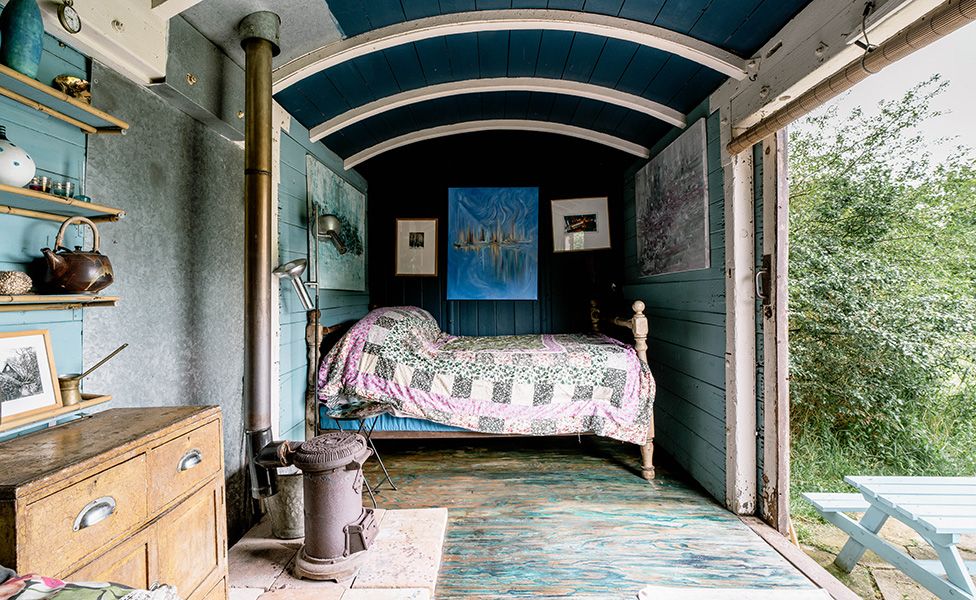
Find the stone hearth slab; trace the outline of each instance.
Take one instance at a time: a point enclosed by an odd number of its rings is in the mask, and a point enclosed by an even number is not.
[[[376,511],[379,531],[366,561],[356,578],[339,583],[304,580],[294,577],[290,571],[303,540],[279,540],[271,536],[270,528],[265,521],[254,527],[229,552],[230,600],[362,600],[366,598],[380,600],[428,600],[433,598],[441,557],[447,521],[447,508]]]

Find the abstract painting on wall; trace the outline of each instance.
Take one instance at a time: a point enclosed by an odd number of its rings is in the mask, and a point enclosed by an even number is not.
[[[710,264],[706,146],[705,141],[705,120],[700,118],[635,175],[635,186],[638,270],[640,277],[709,268]]]
[[[366,199],[364,194],[311,155],[306,155],[307,197],[309,221],[308,231],[310,254],[314,263],[311,272],[320,289],[362,291],[366,289],[365,209]],[[345,253],[338,252],[340,245],[325,237],[317,235],[316,226],[318,217],[329,214],[337,216],[340,224],[339,237]]]
[[[538,188],[450,188],[448,215],[448,273],[447,292],[448,300],[536,300],[538,295]]]

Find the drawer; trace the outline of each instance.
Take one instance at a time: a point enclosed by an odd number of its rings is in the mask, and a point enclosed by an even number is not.
[[[227,600],[227,588],[225,579],[221,579],[217,584],[204,595],[199,596],[199,600]],[[190,600],[194,600],[192,597]]]
[[[148,589],[154,582],[152,578],[155,572],[155,544],[152,534],[153,530],[149,528],[130,538],[64,579],[69,581],[80,582],[107,582],[118,583],[141,589]]]
[[[174,585],[182,598],[193,598],[205,591],[209,591],[209,587],[200,588],[208,579],[212,582],[216,571],[225,572],[226,541],[222,524],[225,518],[222,502],[222,481],[214,480],[160,518],[155,526],[157,543],[158,577],[160,583]]]
[[[163,508],[210,478],[221,469],[222,459],[219,421],[213,421],[154,448],[149,451],[149,466],[151,475],[150,512],[154,513]]]
[[[142,526],[148,518],[147,501],[147,467],[145,454],[109,468],[28,505],[24,512],[24,536],[17,539],[25,550],[23,563],[18,564],[18,571],[48,574],[56,577],[65,575],[65,569],[74,565],[87,556],[99,553],[114,541],[121,538]]]

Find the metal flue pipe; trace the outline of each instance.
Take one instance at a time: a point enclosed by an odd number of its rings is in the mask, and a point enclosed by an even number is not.
[[[276,470],[263,465],[265,455],[276,455],[276,444],[272,441],[271,422],[271,356],[272,334],[271,298],[272,280],[272,107],[272,57],[280,52],[279,45],[280,18],[272,12],[256,12],[246,17],[237,25],[245,55],[245,260],[244,268],[245,342],[244,398],[245,430],[252,495],[255,499],[270,496],[276,492]]]

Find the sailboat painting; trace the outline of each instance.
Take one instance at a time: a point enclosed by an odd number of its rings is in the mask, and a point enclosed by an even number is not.
[[[448,227],[448,270],[447,293],[448,300],[536,300],[538,296],[538,284],[539,192],[537,187],[524,188],[449,188]]]

